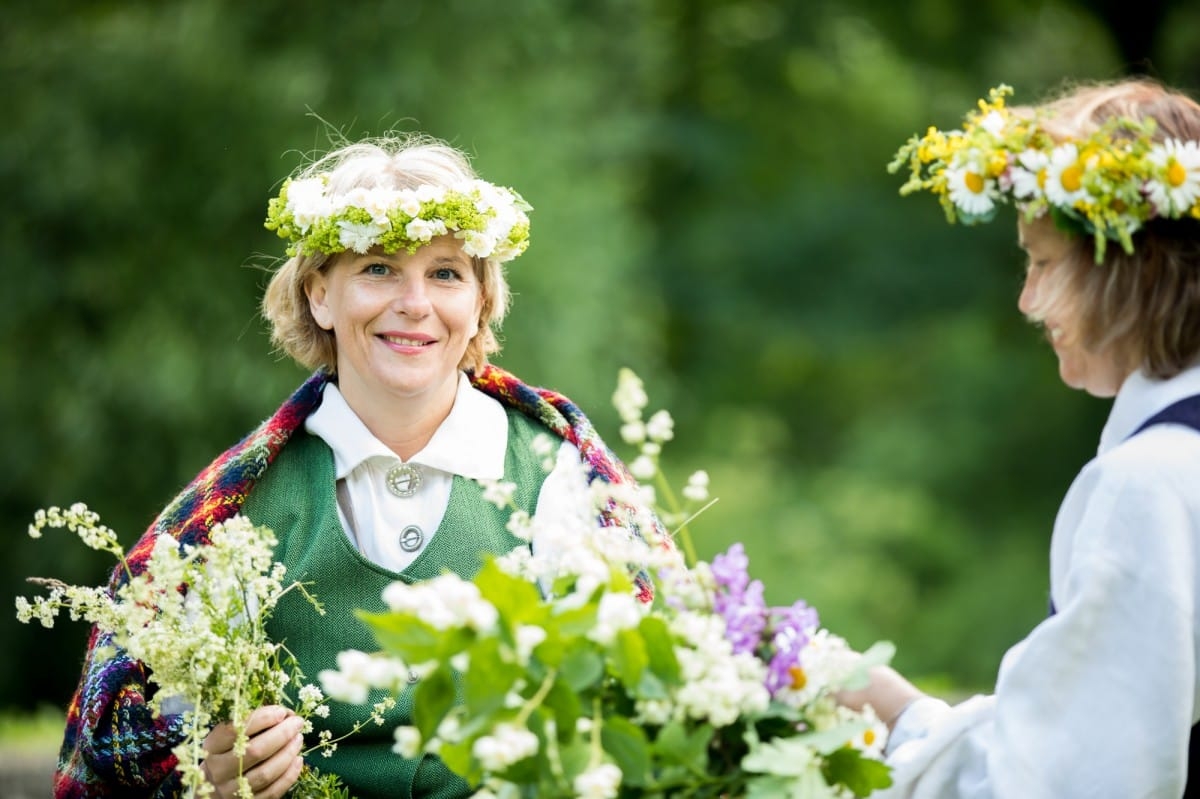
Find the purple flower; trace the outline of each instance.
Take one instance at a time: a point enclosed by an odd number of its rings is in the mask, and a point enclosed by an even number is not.
[[[718,594],[714,601],[714,611],[724,617],[726,624],[726,637],[731,642],[734,653],[754,653],[762,643],[762,635],[767,623],[767,609],[763,596],[763,586],[761,581],[754,580],[741,595]]]
[[[748,560],[741,543],[734,543],[725,554],[716,556],[711,563],[711,571],[718,587],[714,602],[714,611],[725,619],[726,625],[726,635],[735,653],[754,653],[762,643],[762,635],[767,623],[767,609],[763,596],[763,586],[760,580],[750,581],[748,574]]]
[[[769,613],[773,620],[771,628],[771,648],[773,653],[769,663],[766,686],[773,696],[783,689],[794,687],[798,671],[801,667],[801,653],[818,627],[818,612],[799,599],[792,606],[771,608]]]
[[[718,585],[726,589],[734,595],[741,595],[747,588],[749,583],[748,568],[749,562],[744,550],[742,543],[738,542],[731,545],[726,553],[715,556],[711,564],[711,572]]]

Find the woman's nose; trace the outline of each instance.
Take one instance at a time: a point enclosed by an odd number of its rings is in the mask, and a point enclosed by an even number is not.
[[[1027,315],[1031,314],[1035,306],[1037,294],[1036,286],[1037,280],[1035,270],[1031,268],[1027,271],[1022,289],[1018,298],[1018,308],[1022,313]]]
[[[430,311],[431,305],[425,287],[421,281],[406,280],[401,283],[393,302],[394,308],[400,313],[417,318],[427,315]]]

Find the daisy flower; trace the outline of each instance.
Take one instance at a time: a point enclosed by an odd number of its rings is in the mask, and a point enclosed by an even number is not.
[[[1057,207],[1071,208],[1078,202],[1087,198],[1087,192],[1083,185],[1085,166],[1074,143],[1066,143],[1055,148],[1050,155],[1045,174],[1044,191],[1050,203]]]
[[[1147,156],[1150,161],[1158,167],[1158,177],[1147,181],[1146,188],[1153,203],[1160,214],[1168,215],[1186,213],[1200,197],[1200,145],[1193,141],[1184,142],[1176,139],[1170,139],[1163,143],[1154,145]]]
[[[1023,200],[1035,199],[1043,190],[1043,185],[1046,178],[1046,170],[1049,164],[1049,157],[1041,151],[1030,149],[1021,153],[1017,158],[1017,163],[1012,168],[1009,175],[1012,185],[1013,194],[1016,199]]]
[[[968,163],[946,170],[947,189],[951,202],[965,215],[972,217],[986,216],[993,210],[999,194],[995,180],[987,177],[984,171],[974,163]]]

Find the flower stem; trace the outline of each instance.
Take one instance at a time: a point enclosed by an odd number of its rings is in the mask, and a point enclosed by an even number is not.
[[[678,527],[674,535],[684,555],[685,564],[689,569],[695,567],[698,561],[695,548],[686,523],[696,516],[694,514]],[[682,516],[683,511],[661,468],[656,468],[655,479],[660,496],[664,497],[670,513],[674,516]]]

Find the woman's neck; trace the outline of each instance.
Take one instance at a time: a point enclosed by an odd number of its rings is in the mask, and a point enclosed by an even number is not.
[[[339,383],[339,388],[347,404],[372,434],[405,462],[425,447],[448,416],[454,404],[457,393],[458,377],[456,372],[449,382],[416,396],[381,395],[378,391],[366,391],[362,385]]]

